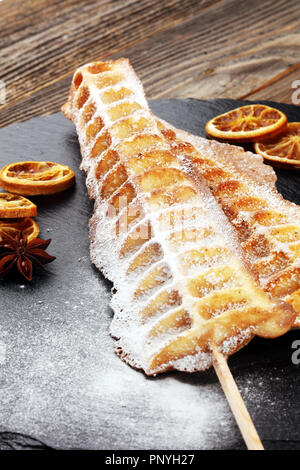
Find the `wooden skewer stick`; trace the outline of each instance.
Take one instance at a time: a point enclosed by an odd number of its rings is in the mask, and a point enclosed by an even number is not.
[[[226,358],[217,349],[213,348],[213,362],[214,368],[222,387],[236,421],[246,444],[249,450],[264,450],[264,448],[251,418],[233,377],[230,370]]]

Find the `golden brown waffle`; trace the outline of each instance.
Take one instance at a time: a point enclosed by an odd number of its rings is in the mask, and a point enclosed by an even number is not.
[[[245,344],[255,335],[274,337],[287,332],[294,317],[294,311],[285,304],[271,299],[257,285],[245,263],[234,231],[197,170],[192,169],[189,161],[182,152],[175,152],[172,143],[163,135],[150,111],[141,85],[126,58],[113,62],[87,64],[77,70],[73,79],[69,101],[63,108],[64,115],[73,120],[77,130],[83,159],[82,167],[87,173],[87,186],[91,198],[95,199],[95,211],[91,223],[91,256],[93,261],[114,284],[115,293],[111,304],[115,314],[111,329],[112,336],[118,338],[117,351],[125,361],[152,374],[171,369],[191,371],[203,370],[212,364],[211,349],[217,347],[227,357]]]
[[[284,199],[276,190],[276,174],[272,168],[264,164],[261,157],[250,152],[245,152],[241,147],[210,141],[173,128],[159,119],[159,125],[163,133],[173,145],[174,152],[184,155],[190,159],[209,185],[214,195],[237,231],[245,255],[253,270],[258,277],[261,287],[272,296],[278,297],[290,303],[298,314],[294,326],[300,327],[300,207]]]

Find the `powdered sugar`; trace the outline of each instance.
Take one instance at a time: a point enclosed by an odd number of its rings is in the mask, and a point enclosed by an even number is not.
[[[90,124],[83,122],[84,106],[79,110],[71,94],[70,113],[76,125],[83,155],[83,168],[88,172],[87,185],[91,196],[96,199],[95,211],[91,224],[91,252],[92,260],[114,284],[117,291],[113,296],[111,305],[115,313],[111,326],[111,334],[118,339],[117,347],[122,358],[150,374],[173,368],[186,371],[203,370],[211,365],[210,344],[218,339],[219,345],[233,336],[238,338],[226,343],[226,353],[230,354],[249,336],[242,331],[250,326],[256,328],[247,317],[248,305],[258,309],[264,304],[268,305],[266,312],[273,308],[267,297],[257,290],[242,260],[241,253],[234,231],[201,178],[197,176],[184,153],[174,154],[173,148],[160,132],[157,122],[150,112],[140,83],[126,60],[121,60],[104,67],[104,71],[96,76],[89,73],[90,64],[80,69],[83,81],[77,93],[80,98],[83,91],[87,94],[86,106],[92,104],[95,109],[94,119],[100,118],[103,126],[90,141],[86,130]],[[214,292],[226,293],[233,288],[242,290],[246,301],[228,303],[228,308],[219,308],[210,318],[201,316],[201,305],[215,301]],[[116,233],[115,229],[122,213],[127,210],[128,204],[120,206],[119,194],[130,195],[130,202],[143,208],[143,214],[125,233]],[[184,209],[187,200],[190,206],[196,212],[200,206],[199,216],[185,219],[183,226],[168,224],[162,217],[167,211]],[[159,151],[170,163],[168,169],[158,170],[155,164],[151,174],[136,167],[136,159],[142,164],[149,152]],[[135,272],[133,267],[153,243],[158,243],[163,257],[153,260],[140,271]],[[235,308],[239,308],[239,314],[243,320],[243,327],[218,328],[218,320],[230,311],[234,316]],[[120,81],[119,85],[130,91],[130,97],[113,103],[102,100],[103,94],[113,90],[116,95],[119,89],[113,86],[114,77]],[[116,152],[120,159],[99,178],[95,168],[106,158],[106,151]],[[171,326],[174,312],[174,298],[183,311],[188,312],[190,321],[179,328]],[[208,254],[214,260],[213,267],[207,267],[207,258],[201,261],[205,248],[215,248],[215,255],[212,251]],[[188,276],[184,267],[196,252],[199,257]],[[219,247],[226,247],[229,255],[223,259],[218,253]],[[142,116],[144,120],[141,128],[137,128],[137,118]],[[155,341],[151,340],[152,329],[157,329]],[[161,191],[161,180],[166,184]],[[123,178],[122,167],[127,175]],[[116,126],[122,123],[117,133]]]

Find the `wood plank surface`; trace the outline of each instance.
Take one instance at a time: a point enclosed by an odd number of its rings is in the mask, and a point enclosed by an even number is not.
[[[221,97],[276,100],[292,104],[292,84],[300,75],[300,0],[252,0],[248,2],[237,0],[116,0],[24,0],[1,0],[0,5],[0,85],[5,86],[6,96],[5,103],[0,106],[0,127],[35,116],[57,112],[66,99],[73,71],[81,64],[97,59],[106,59],[124,56],[129,58],[144,83],[148,98],[182,98],[187,97],[206,98]]]

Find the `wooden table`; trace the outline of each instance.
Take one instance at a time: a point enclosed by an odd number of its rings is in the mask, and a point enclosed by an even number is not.
[[[6,101],[0,108],[0,127],[35,116],[57,112],[66,99],[73,71],[80,65],[93,60],[104,60],[124,56],[129,58],[143,82],[148,98],[183,97],[210,98],[215,97],[266,99],[291,103],[294,90],[291,85],[300,77],[300,0],[253,0],[249,1],[233,0],[90,0],[0,0],[0,91],[4,102],[4,86],[6,93]]]

